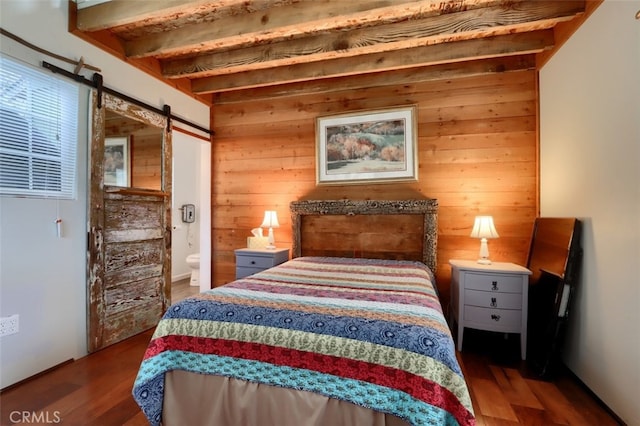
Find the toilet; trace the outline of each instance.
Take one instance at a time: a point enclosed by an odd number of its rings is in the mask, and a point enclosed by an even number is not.
[[[187,256],[186,261],[191,270],[190,286],[198,286],[199,288],[200,282],[200,255],[201,254],[198,253]]]

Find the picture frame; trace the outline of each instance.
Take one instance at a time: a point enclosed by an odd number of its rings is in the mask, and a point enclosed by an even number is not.
[[[104,157],[104,185],[110,185],[124,187],[129,187],[131,182],[130,169],[130,145],[128,137],[114,137],[112,138],[105,138]]]
[[[316,121],[317,168],[317,184],[354,184],[408,181],[418,181],[416,115],[416,106],[410,106],[368,111],[360,111],[330,116],[318,117]]]

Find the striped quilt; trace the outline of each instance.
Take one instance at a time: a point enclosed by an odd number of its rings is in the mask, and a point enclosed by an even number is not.
[[[314,392],[397,416],[414,425],[468,425],[475,424],[469,393],[455,355],[454,345],[427,267],[420,262],[337,258],[301,257],[172,305],[159,323],[145,354],[133,388],[133,396],[151,423],[156,426],[161,423],[164,374],[172,370],[183,370]]]

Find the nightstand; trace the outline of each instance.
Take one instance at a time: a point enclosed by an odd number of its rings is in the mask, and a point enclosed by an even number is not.
[[[235,250],[236,262],[236,279],[242,278],[262,271],[282,263],[289,260],[289,248],[263,249],[254,249],[244,248]]]
[[[463,333],[465,327],[482,330],[509,333],[520,333],[521,359],[526,360],[528,291],[528,284],[531,271],[524,267],[511,263],[494,262],[489,265],[479,264],[475,261],[463,260],[449,260],[452,269],[450,294],[452,314],[457,325],[457,350],[462,351]]]

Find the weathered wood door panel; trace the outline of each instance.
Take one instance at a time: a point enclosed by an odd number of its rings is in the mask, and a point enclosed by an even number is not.
[[[112,344],[155,326],[168,306],[170,299],[170,255],[171,145],[170,134],[167,130],[164,117],[126,103],[108,95],[104,95],[102,108],[97,108],[95,92],[93,98],[93,133],[91,151],[91,169],[89,223],[88,280],[88,348],[91,352]],[[141,131],[145,131],[145,139],[156,137],[163,139],[158,153],[162,167],[157,172],[160,184],[152,187],[139,188],[105,185],[105,137],[123,137],[132,145]],[[125,172],[132,176],[136,163],[132,153],[134,146],[127,146],[130,168]]]

